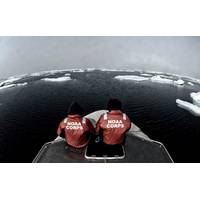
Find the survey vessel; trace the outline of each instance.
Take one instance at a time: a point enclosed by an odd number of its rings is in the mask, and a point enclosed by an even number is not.
[[[44,144],[32,162],[37,163],[97,163],[101,162],[128,163],[169,163],[174,162],[163,144],[157,141],[151,139],[138,127],[132,123],[131,127],[126,136],[125,144],[113,149],[106,149],[102,148],[99,144],[94,142],[89,144],[85,149],[81,150],[74,150],[70,148],[66,143],[65,138],[58,137],[54,140]],[[99,110],[84,116],[91,121],[94,126],[101,115],[107,112],[106,110]]]

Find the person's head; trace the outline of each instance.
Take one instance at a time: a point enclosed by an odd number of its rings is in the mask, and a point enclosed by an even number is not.
[[[110,99],[107,104],[107,110],[111,111],[112,110],[121,110],[122,106],[122,104],[120,100],[116,99]]]
[[[68,113],[69,115],[73,115],[77,114],[82,115],[84,114],[84,110],[83,109],[77,102],[72,102],[70,106],[69,105]]]

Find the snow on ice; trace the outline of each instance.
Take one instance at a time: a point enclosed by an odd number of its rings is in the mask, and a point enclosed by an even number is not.
[[[44,81],[55,82],[60,82],[72,80],[69,76],[63,76],[65,77],[51,78],[46,78],[40,79]]]
[[[184,109],[188,111],[192,114],[196,116],[200,116],[200,107],[197,106],[193,104],[186,101],[185,101],[178,99],[177,98],[176,102],[179,107]]]
[[[188,82],[189,85],[193,86],[195,85],[191,82]]]
[[[152,82],[156,82],[169,84],[173,84],[174,81],[170,79],[164,78],[163,78],[159,75],[155,75],[157,76],[153,76],[151,79]]]
[[[200,107],[200,92],[194,93],[194,92],[190,94],[190,95],[193,100],[193,104],[194,104]]]
[[[25,82],[23,83],[15,84],[11,84],[0,87],[0,91],[1,90],[14,87],[19,86],[23,86],[27,85],[27,82]]]
[[[177,105],[182,108],[190,112],[191,113],[196,116],[200,116],[200,92],[194,93],[194,92],[190,94],[190,97],[193,99],[193,103],[192,103],[178,99],[176,101]]]
[[[184,83],[185,82],[181,79],[178,80],[173,82],[178,85],[183,85]]]
[[[129,80],[138,81],[142,81],[149,80],[149,78],[139,76],[133,75],[119,75],[114,77],[116,78],[114,79],[123,80]]]
[[[114,77],[119,80],[127,80],[140,81],[144,81],[149,80],[153,82],[155,82],[167,84],[182,85],[184,85],[184,81],[181,79],[175,80],[175,81],[170,79],[164,78],[163,79],[160,75],[156,75],[152,77],[147,77],[132,75],[119,75]]]
[[[5,85],[13,83],[15,81],[17,81],[21,79],[20,77],[11,77],[6,80],[1,82],[0,83],[0,87]]]

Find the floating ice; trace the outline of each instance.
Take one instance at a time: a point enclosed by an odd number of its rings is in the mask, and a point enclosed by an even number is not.
[[[118,69],[110,69],[102,68],[98,70],[103,71],[111,72],[120,71],[121,72],[126,70]]]
[[[161,75],[165,73],[162,72],[156,71],[150,71],[146,70],[148,71],[145,70],[146,73],[152,73]],[[166,72],[165,74],[167,74]]]
[[[102,71],[116,71],[116,69],[112,69],[111,69],[102,68],[98,70]]]
[[[88,71],[88,72],[96,70],[95,68],[87,68],[86,71]]]
[[[185,82],[181,79],[178,80],[173,82],[178,85],[183,85],[184,83]]]
[[[198,106],[193,104],[186,101],[183,101],[179,99],[177,99],[176,102],[178,106],[186,110],[187,110],[192,114],[196,116],[200,116],[200,107],[198,107]]]
[[[143,73],[140,75],[147,77],[152,77],[154,75],[150,74],[147,74]]]
[[[12,84],[7,85],[0,87],[0,91],[1,90],[14,87],[19,86],[23,86],[27,85],[27,82],[23,82],[25,83]]]
[[[190,95],[193,100],[193,104],[194,104],[200,107],[200,92],[194,93],[194,92],[190,94]]]
[[[7,85],[0,87],[0,91],[1,90],[13,87],[16,85],[14,84],[9,84],[11,85]]]
[[[141,81],[151,80],[153,82],[163,83],[167,84],[182,85],[184,84],[184,81],[181,79],[179,79],[175,81],[170,79],[164,78],[159,75],[156,75],[152,77],[148,77],[133,75],[119,75],[114,77],[117,79],[122,80],[126,80]],[[151,75],[147,74],[145,74],[149,76]]]
[[[188,85],[194,86],[195,85],[191,82],[188,82]]]
[[[97,69],[97,70],[109,72],[135,72],[136,70],[120,69],[114,69],[104,68],[100,68],[102,69]]]
[[[115,79],[121,80],[125,80],[140,81],[145,81],[150,79],[146,77],[144,77],[133,75],[119,75],[114,77],[116,78]]]
[[[166,75],[168,74],[164,75],[163,74],[159,76],[163,77],[161,78],[173,79],[174,77],[175,76]]]
[[[191,84],[196,83],[200,84],[200,80],[189,76],[182,76],[189,81],[188,83],[188,85],[190,81],[194,82]]]
[[[72,80],[70,77],[66,76],[62,77],[54,78],[46,78],[40,79],[44,81],[55,82],[60,82]]]
[[[152,82],[156,82],[168,84],[180,85],[184,85],[184,81],[181,79],[176,80],[176,81],[166,78],[164,78],[160,75],[155,75],[157,76],[153,76],[151,79]]]
[[[0,83],[0,87],[5,85],[13,83],[15,81],[17,81],[21,79],[21,77],[11,77],[6,80],[1,82]]]
[[[156,82],[169,84],[173,84],[174,81],[170,79],[164,78],[163,79],[160,75],[156,75],[152,77],[151,80],[152,82]]]
[[[77,72],[82,73],[80,72],[85,72],[85,70],[81,69],[70,69],[69,71],[73,72]]]
[[[73,72],[85,72],[85,70],[81,69],[63,69],[61,70],[57,70],[43,71],[30,74],[32,76],[40,76],[44,75],[42,76],[46,75],[44,76],[49,75],[53,75],[57,73],[62,73],[63,71],[63,73],[68,71]]]
[[[28,84],[27,82],[23,82],[25,83],[14,84],[17,86],[24,86]]]
[[[191,113],[196,116],[200,116],[200,92],[194,93],[194,92],[190,94],[191,97],[193,101],[193,104],[186,101],[183,101],[179,99],[176,100],[176,102],[178,105],[180,107],[187,110]]]

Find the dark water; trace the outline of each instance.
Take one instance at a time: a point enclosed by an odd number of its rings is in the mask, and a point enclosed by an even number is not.
[[[28,77],[23,80],[30,83],[26,86],[18,87],[0,91],[0,162],[31,162],[43,144],[48,141],[53,140],[56,136],[57,125],[66,115],[68,107],[72,100],[78,101],[85,109],[85,114],[101,109],[104,109],[109,98],[113,97],[121,99],[123,103],[123,109],[129,116],[133,122],[143,130],[150,138],[160,141],[165,145],[175,162],[200,162],[200,117],[195,117],[188,112],[178,107],[175,102],[176,98],[191,101],[189,97],[190,92],[199,91],[199,86],[187,87],[180,87],[150,82],[150,81],[137,83],[133,81],[120,81],[112,78],[116,75],[131,74],[126,72],[110,72],[92,71],[94,72],[71,73],[71,77],[76,80],[57,83],[40,81],[41,77],[37,78]]]

